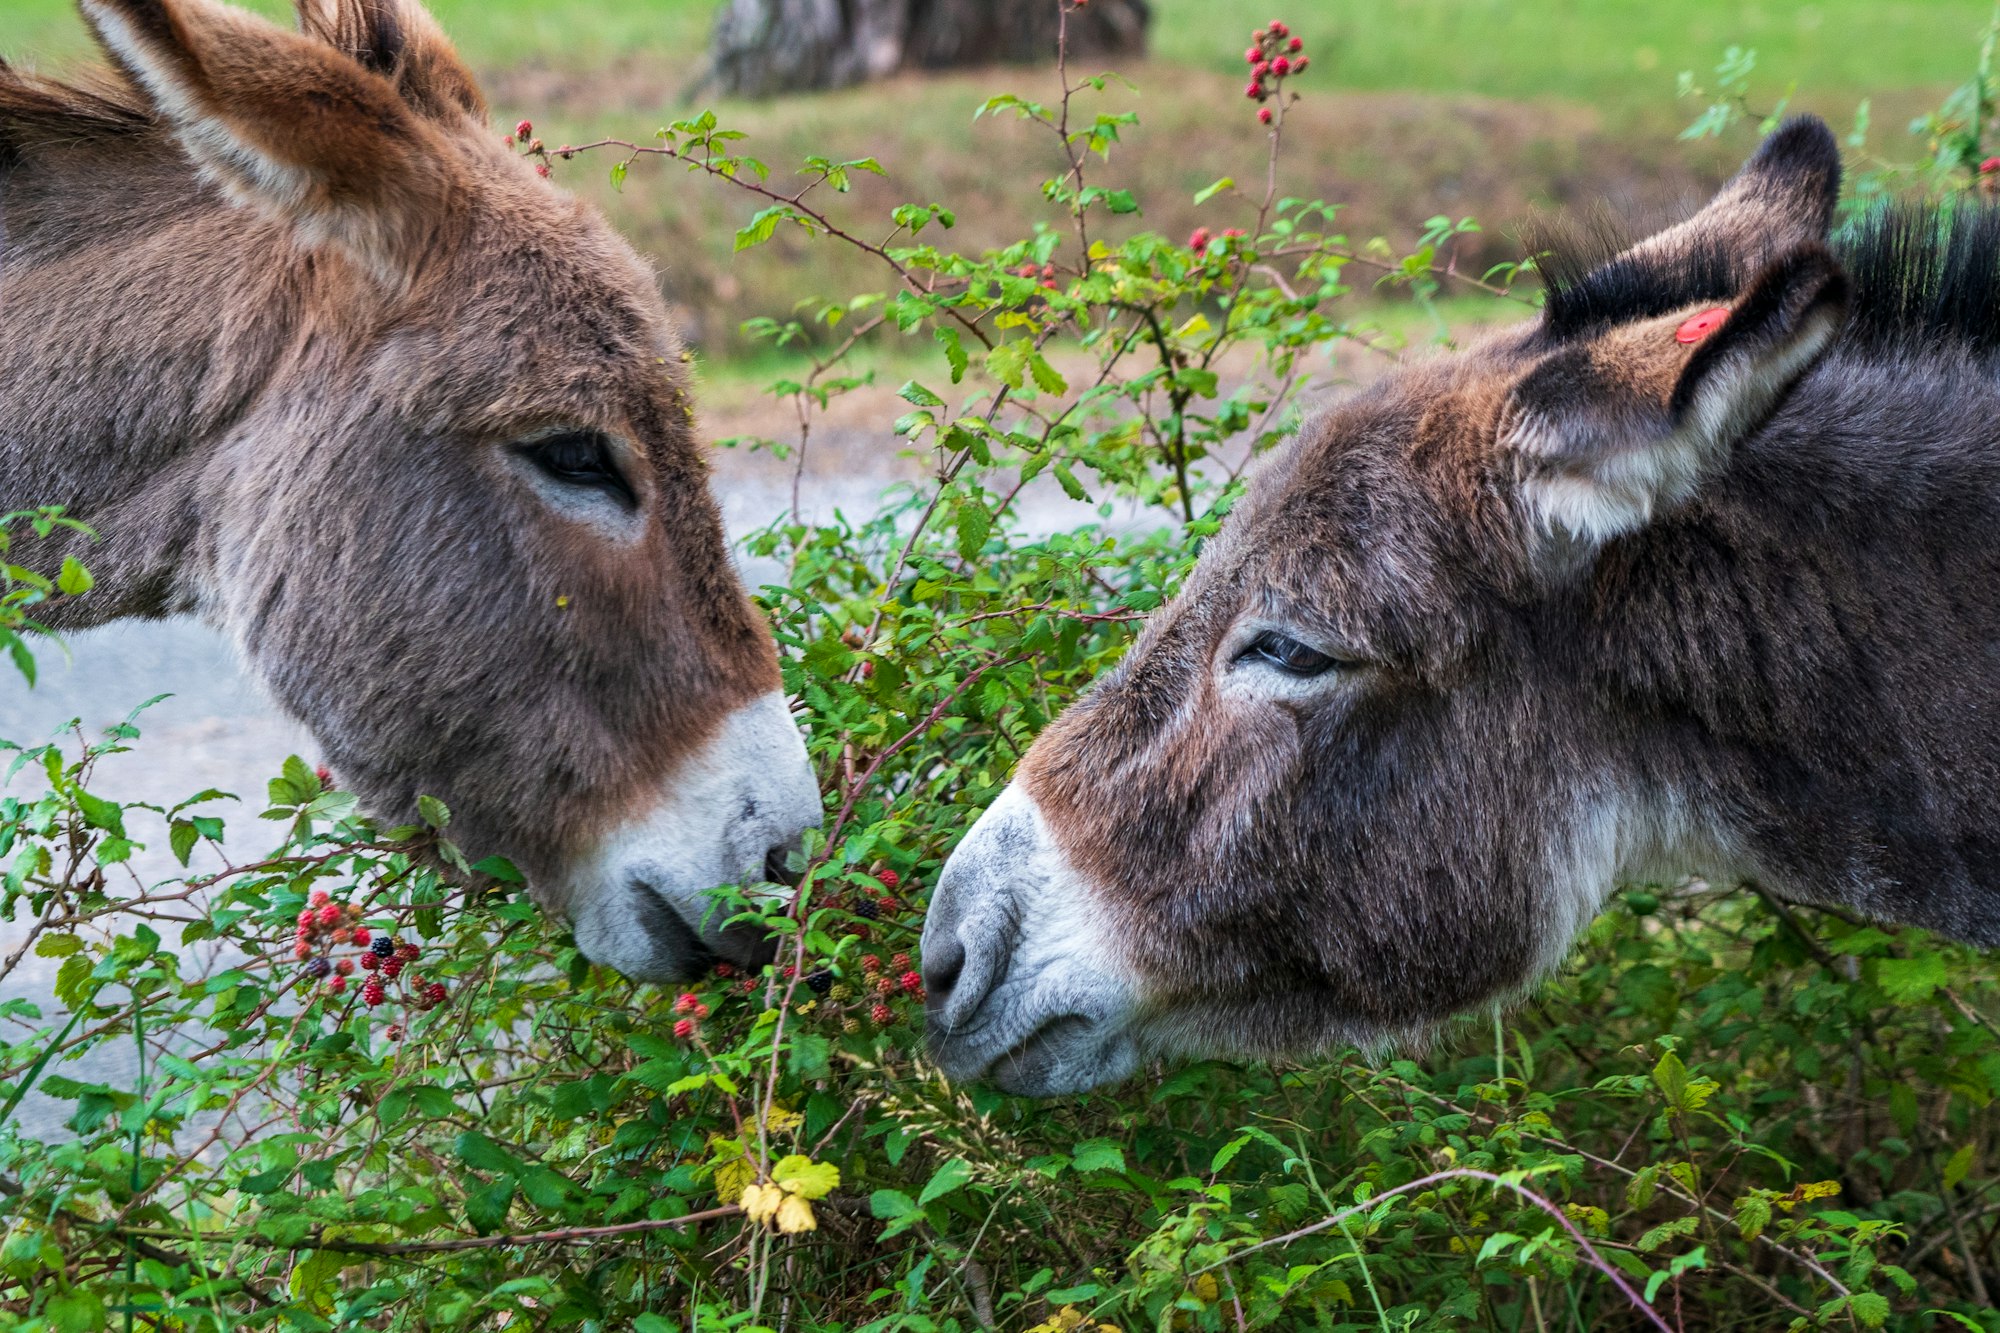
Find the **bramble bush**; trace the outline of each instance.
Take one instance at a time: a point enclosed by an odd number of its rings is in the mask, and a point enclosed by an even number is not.
[[[798,411],[794,439],[733,442],[803,457],[828,402],[871,383],[856,354],[889,339],[928,351],[894,428],[930,470],[862,520],[778,518],[748,548],[787,573],[761,594],[786,652],[786,686],[807,704],[828,819],[803,852],[796,898],[722,892],[717,911],[761,919],[785,941],[774,967],[660,990],[590,967],[499,861],[468,875],[443,805],[425,801],[421,826],[381,829],[320,771],[289,761],[248,832],[219,792],[168,805],[113,802],[94,791],[141,726],[17,747],[0,813],[0,907],[21,935],[0,979],[32,953],[59,962],[52,1004],[0,1003],[0,1307],[22,1329],[297,1329],[976,1330],[1995,1328],[2000,985],[1973,951],[1701,884],[1626,888],[1528,1004],[1464,1023],[1423,1054],[1160,1069],[1110,1092],[1040,1104],[944,1083],[924,1067],[916,948],[926,885],[1040,727],[1117,657],[1226,514],[1246,466],[1293,430],[1333,347],[1352,341],[1395,356],[1355,298],[1385,285],[1425,302],[1447,286],[1508,301],[1525,266],[1458,275],[1451,245],[1472,223],[1439,218],[1408,254],[1342,234],[1336,206],[1283,193],[1284,113],[1324,70],[1276,23],[1247,52],[1243,177],[1201,192],[1216,220],[1188,239],[1144,231],[1139,199],[1098,183],[1113,149],[1149,151],[1133,118],[1088,109],[1106,79],[1061,69],[1050,101],[999,95],[980,114],[1025,118],[1049,135],[1048,224],[1002,251],[954,253],[948,203],[906,204],[888,221],[843,216],[838,197],[873,159],[812,158],[798,179],[777,181],[709,114],[673,124],[649,142],[525,148],[556,176],[609,151],[621,185],[641,166],[679,167],[756,198],[739,249],[795,227],[878,259],[886,291],[802,302],[797,319],[758,326],[798,367],[770,391]],[[26,671],[40,602],[90,593],[82,568],[34,574],[32,544],[60,515],[11,516],[0,637]],[[1927,189],[1974,186],[1992,91],[1986,57],[1971,88],[1928,125]],[[16,1115],[30,1089],[74,1106],[62,1136],[29,1138]],[[72,1057],[124,1048],[138,1074],[130,1087],[76,1078]],[[1734,54],[1705,132],[1741,117],[1748,66]],[[139,843],[207,868],[149,884],[132,869]],[[1073,530],[1029,531],[1021,497],[1063,494]]]

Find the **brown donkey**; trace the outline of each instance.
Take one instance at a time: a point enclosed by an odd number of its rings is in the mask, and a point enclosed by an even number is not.
[[[1829,250],[1840,157],[1824,125],[1807,119],[1781,129],[1705,211],[1606,262],[1554,264],[1541,318],[1457,354],[1412,367],[1317,417],[1261,473],[1184,588],[1114,670],[1046,732],[947,866],[924,937],[934,1051],[947,1072],[1042,1095],[1118,1080],[1152,1054],[1294,1054],[1419,1038],[1447,1016],[1516,993],[1558,961],[1619,879],[1755,878],[1780,895],[2000,945],[2000,215],[1882,213]]]
[[[59,503],[103,535],[76,548],[101,578],[98,592],[54,611],[58,627],[192,612],[225,630],[278,701],[312,728],[339,776],[380,816],[409,817],[420,793],[444,799],[463,846],[515,859],[546,904],[569,915],[585,954],[636,977],[666,979],[760,946],[715,926],[705,890],[750,879],[820,817],[816,785],[782,694],[773,638],[735,576],[697,440],[680,346],[648,269],[593,210],[554,188],[503,146],[470,75],[415,0],[299,0],[300,33],[208,0],[81,0],[115,73],[64,84],[0,67],[0,510]]]

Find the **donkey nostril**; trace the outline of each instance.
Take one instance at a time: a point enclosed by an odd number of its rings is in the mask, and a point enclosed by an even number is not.
[[[789,857],[795,846],[788,843],[772,846],[767,853],[763,866],[764,877],[771,882],[795,888],[801,876],[790,868]]]
[[[923,962],[924,985],[933,1005],[941,1007],[949,997],[951,990],[962,974],[966,959],[965,950],[955,937],[948,936],[936,946],[925,951]]]

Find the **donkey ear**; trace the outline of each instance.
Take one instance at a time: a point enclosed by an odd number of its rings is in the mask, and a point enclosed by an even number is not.
[[[342,243],[393,286],[403,280],[416,245],[450,189],[451,164],[434,129],[405,102],[394,83],[318,38],[282,29],[258,17],[210,0],[81,0],[81,8],[108,53],[141,85],[195,164],[241,202],[295,224],[309,241]]]
[[[1770,135],[1706,207],[1686,221],[1635,246],[1629,253],[1634,260],[1668,259],[1697,247],[1712,247],[1749,260],[1752,272],[1774,256],[1810,243],[1824,243],[1829,235],[1840,190],[1842,167],[1838,142],[1824,121],[1811,115],[1792,118]]]
[[[1829,345],[1845,316],[1847,277],[1824,248],[1812,244],[1767,266],[1732,305],[1689,309],[1624,325],[1593,338],[1560,346],[1516,384],[1502,420],[1500,448],[1510,458],[1525,511],[1536,528],[1591,548],[1643,526],[1656,511],[1685,499],[1742,438],[1768,418],[1788,389]]]
[[[433,120],[448,121],[455,116],[468,115],[485,124],[489,111],[477,83],[431,15],[415,0],[294,0],[301,30],[349,56],[364,68],[390,79],[409,106]]]

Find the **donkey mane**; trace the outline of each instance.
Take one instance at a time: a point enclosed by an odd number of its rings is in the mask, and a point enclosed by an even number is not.
[[[142,93],[122,73],[109,69],[90,70],[65,81],[24,71],[0,59],[0,161],[22,147],[28,139],[97,139],[138,135],[156,127],[157,121]]]
[[[1853,283],[1848,317],[1831,353],[1907,354],[1956,348],[1981,356],[2000,354],[2000,203],[1967,201],[1955,204],[1887,203],[1871,207],[1836,232],[1829,247]],[[1540,337],[1551,342],[1584,336],[1627,322],[1656,317],[1705,301],[1728,302],[1738,296],[1749,276],[1724,242],[1709,241],[1682,247],[1669,254],[1633,255],[1613,222],[1597,219],[1540,221],[1530,234],[1547,293]]]

